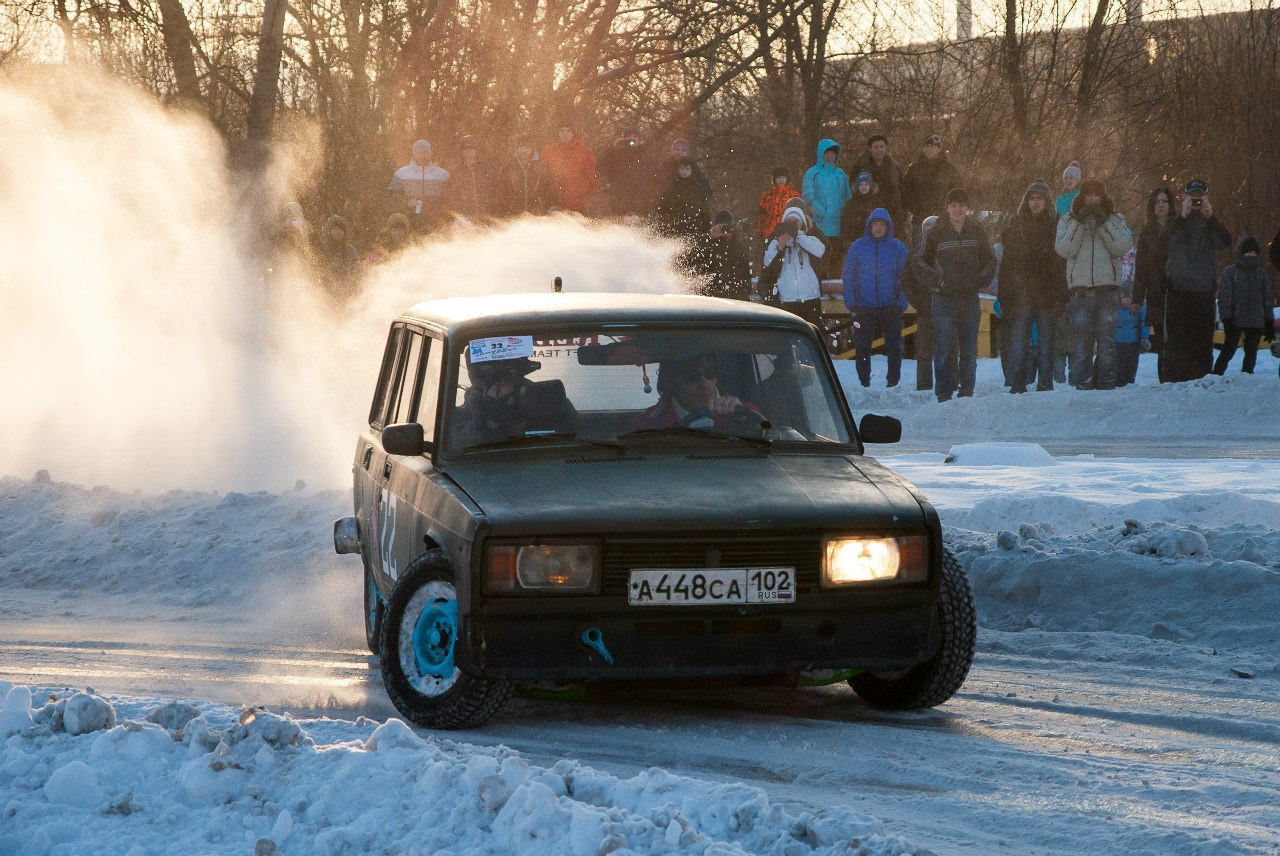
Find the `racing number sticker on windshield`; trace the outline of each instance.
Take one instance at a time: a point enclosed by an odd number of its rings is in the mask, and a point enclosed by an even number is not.
[[[477,339],[469,341],[469,359],[472,364],[500,360],[505,360],[533,356],[534,349],[533,338],[530,334],[523,336],[505,336]]]
[[[668,569],[658,568],[633,569],[629,576],[628,599],[631,605],[785,604],[795,602],[795,573],[794,568]]]

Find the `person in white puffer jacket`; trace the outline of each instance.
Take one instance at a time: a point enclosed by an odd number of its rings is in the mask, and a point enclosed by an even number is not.
[[[763,269],[768,272],[772,264],[780,264],[775,288],[776,298],[781,307],[815,324],[820,324],[822,315],[820,279],[814,262],[825,254],[825,242],[816,234],[804,210],[798,207],[788,207],[774,232],[763,256]]]
[[[1132,236],[1122,215],[1117,212],[1100,179],[1088,179],[1081,183],[1079,195],[1072,201],[1071,210],[1059,220],[1054,250],[1066,260],[1069,300],[1067,312],[1073,340],[1070,383],[1078,389],[1114,389],[1116,384],[1115,326],[1121,291],[1123,256],[1133,245]],[[1096,382],[1091,358],[1097,348]]]

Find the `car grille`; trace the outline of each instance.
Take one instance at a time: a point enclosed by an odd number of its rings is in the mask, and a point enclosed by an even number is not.
[[[630,570],[637,568],[713,568],[790,567],[796,569],[797,593],[815,592],[819,585],[821,537],[813,534],[755,536],[738,534],[721,536],[711,535],[682,538],[643,536],[605,539],[603,558],[603,594],[626,596]]]

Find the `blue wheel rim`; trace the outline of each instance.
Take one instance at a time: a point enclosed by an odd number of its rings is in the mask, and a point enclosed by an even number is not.
[[[420,674],[440,678],[450,678],[454,672],[454,647],[457,636],[458,617],[456,600],[434,600],[426,605],[415,624],[412,635],[412,645],[416,663]]]

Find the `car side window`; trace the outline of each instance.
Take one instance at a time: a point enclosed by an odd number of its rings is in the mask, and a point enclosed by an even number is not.
[[[395,401],[395,396],[403,363],[399,360],[408,330],[402,325],[394,325],[388,337],[384,357],[377,387],[371,407],[369,418],[370,425],[377,430],[383,428],[387,423],[390,404]]]
[[[418,331],[408,329],[404,331],[405,340],[400,350],[401,356],[397,372],[397,381],[394,399],[395,404],[389,415],[390,422],[396,424],[416,421],[416,406],[415,394],[418,388],[421,375],[424,335]]]
[[[424,440],[435,441],[435,432],[444,349],[442,341],[428,337],[423,341],[426,352],[426,366],[421,385],[421,391],[418,397],[417,420],[424,428]]]

